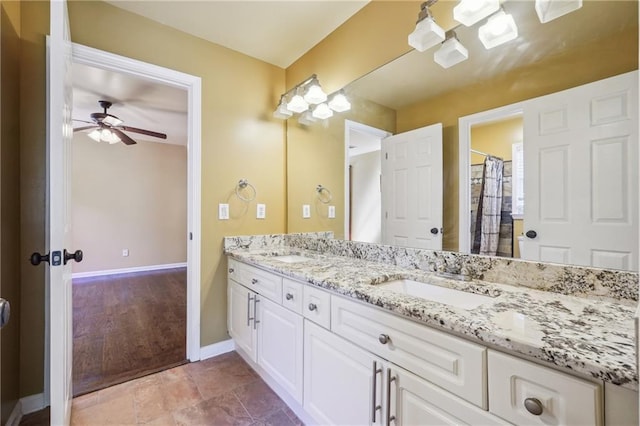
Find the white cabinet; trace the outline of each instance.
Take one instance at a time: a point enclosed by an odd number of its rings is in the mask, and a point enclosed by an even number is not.
[[[285,278],[283,279],[282,298],[282,305],[295,312],[301,315],[303,314],[303,290],[304,284],[290,279]]]
[[[318,424],[333,425],[349,425],[384,424],[382,409],[375,410],[375,421],[373,409],[383,405],[382,360],[309,321],[305,321],[304,356],[304,409]],[[374,362],[379,371],[374,375]]]
[[[490,350],[488,355],[489,383],[489,408],[491,412],[515,424],[538,425],[601,425],[603,416],[602,409],[602,387],[600,383],[592,383],[515,357]]]
[[[265,298],[260,298],[258,305],[258,314],[259,322],[257,326],[258,335],[257,356],[257,363],[287,391],[297,402],[302,403],[303,387],[303,317]]]
[[[257,350],[257,341],[255,317],[257,294],[232,280],[228,280],[228,330],[230,335],[234,340],[237,347],[241,349],[254,361],[256,360]]]
[[[304,286],[303,291],[303,315],[308,319],[328,329],[330,328],[331,312],[331,295],[327,292],[311,286]]]

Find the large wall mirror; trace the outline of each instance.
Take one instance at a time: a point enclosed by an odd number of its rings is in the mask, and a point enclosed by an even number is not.
[[[585,1],[581,9],[545,24],[539,22],[532,1],[507,1],[502,5],[515,19],[519,32],[518,39],[489,50],[485,49],[477,37],[479,23],[469,28],[461,26],[455,29],[458,38],[469,51],[469,59],[445,70],[433,61],[435,47],[423,53],[412,51],[349,84],[344,90],[353,103],[351,111],[308,125],[299,124],[295,118],[287,120],[288,232],[333,230],[337,238],[384,243],[385,210],[381,203],[397,204],[410,193],[397,186],[386,202],[381,195],[381,166],[385,154],[383,141],[390,135],[398,135],[441,123],[441,224],[435,225],[425,222],[421,231],[443,250],[473,252],[474,220],[462,225],[467,209],[470,217],[477,213],[486,155],[501,158],[505,192],[497,256],[520,257],[518,237],[525,232],[516,207],[522,197],[523,186],[516,176],[526,154],[522,117],[516,105],[524,101],[633,71],[638,69],[638,1]],[[471,138],[467,142],[469,163],[460,171],[459,119],[513,105],[502,116],[488,114],[486,120],[468,120]],[[314,191],[318,184],[332,191],[329,204]],[[428,212],[431,202],[416,199],[412,208]],[[302,218],[302,205],[311,205],[311,218]],[[421,187],[426,186],[425,176],[409,180]],[[638,163],[634,160],[628,173],[637,173]],[[468,205],[460,201],[468,187]],[[421,243],[407,240],[407,246],[421,247]],[[411,157],[432,149],[419,149]],[[637,269],[637,267],[620,265],[621,269]],[[637,229],[637,201],[634,214]]]

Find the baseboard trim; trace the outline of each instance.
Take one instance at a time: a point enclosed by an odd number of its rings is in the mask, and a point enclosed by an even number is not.
[[[213,344],[206,346],[200,348],[200,360],[204,360],[210,358],[226,353],[233,351],[235,348],[235,344],[232,338],[224,341]]]
[[[18,400],[13,409],[8,419],[7,418],[6,426],[18,426],[23,416],[22,411],[22,405],[20,400]]]
[[[84,278],[101,276],[118,274],[138,272],[142,272],[160,270],[178,268],[187,267],[187,262],[182,262],[180,263],[154,265],[126,268],[86,272],[72,273],[72,278]]]
[[[21,398],[14,407],[6,423],[6,426],[18,426],[24,415],[26,415],[41,410],[45,407],[44,393],[40,393]]]

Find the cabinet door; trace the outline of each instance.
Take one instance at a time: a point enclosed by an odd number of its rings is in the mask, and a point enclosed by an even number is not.
[[[304,356],[304,408],[318,424],[351,425],[383,424],[381,409],[376,410],[374,420],[373,407],[382,406],[382,372],[374,374],[374,367],[382,370],[382,361],[376,357],[305,319]],[[374,393],[374,379],[376,384]]]
[[[230,335],[234,340],[236,346],[242,350],[254,361],[256,360],[256,346],[255,313],[255,299],[257,295],[243,286],[229,280],[228,291],[228,330]]]
[[[389,409],[390,415],[394,419],[388,424],[403,425],[504,425],[509,424],[498,417],[491,414],[407,371],[392,364],[385,370],[385,394],[389,392],[391,401]]]
[[[280,306],[265,298],[260,298],[258,305],[258,354],[257,363],[289,393],[297,402],[302,403],[303,385],[303,317]]]

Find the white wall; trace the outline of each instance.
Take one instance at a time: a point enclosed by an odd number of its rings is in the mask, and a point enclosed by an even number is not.
[[[381,196],[380,185],[381,163],[381,151],[378,150],[350,158],[351,170],[352,199],[351,212],[351,240],[360,241],[374,243],[381,243]]]

